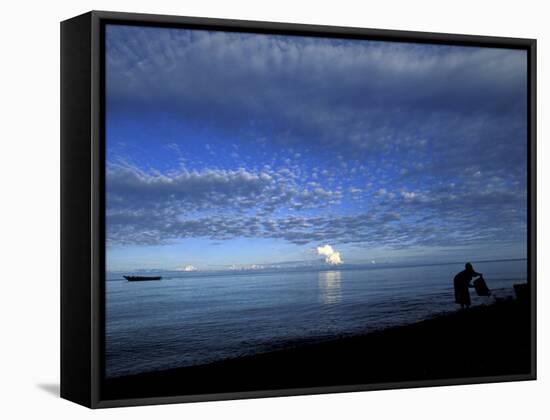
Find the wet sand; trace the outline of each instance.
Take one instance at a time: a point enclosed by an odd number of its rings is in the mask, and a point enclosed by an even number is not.
[[[328,386],[388,383],[456,378],[478,378],[508,375],[524,375],[527,380],[531,365],[531,331],[529,306],[513,300],[508,300],[436,317],[413,324],[391,328],[358,336],[337,339],[325,342],[296,344],[291,348],[203,365],[134,375],[105,380],[102,399],[119,399],[162,396],[204,394]]]

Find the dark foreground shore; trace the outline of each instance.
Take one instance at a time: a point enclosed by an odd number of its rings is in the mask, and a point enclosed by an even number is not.
[[[454,378],[471,378],[491,376],[530,374],[531,361],[531,331],[529,307],[514,300],[510,300],[487,306],[478,307],[441,316],[406,326],[396,327],[355,337],[344,338],[322,343],[299,345],[289,349],[197,366],[141,374],[106,380],[103,389],[102,399],[115,399],[260,390],[415,381]]]

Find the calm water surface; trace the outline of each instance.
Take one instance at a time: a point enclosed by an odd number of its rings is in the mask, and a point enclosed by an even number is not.
[[[418,267],[378,268],[345,270],[262,273],[225,273],[213,276],[185,273],[159,281],[143,282],[128,282],[113,274],[109,274],[106,289],[106,372],[109,377],[208,363],[213,361],[266,351],[287,346],[299,340],[319,340],[361,333],[390,326],[414,322],[441,313],[456,310],[452,285],[453,276],[463,268],[459,263]],[[475,263],[474,268],[483,274],[496,297],[512,296],[514,283],[526,281],[527,267],[525,260],[514,261]],[[492,298],[479,298],[472,295],[473,305],[490,303]]]

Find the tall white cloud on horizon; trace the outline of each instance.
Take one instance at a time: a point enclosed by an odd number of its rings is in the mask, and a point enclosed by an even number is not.
[[[317,247],[317,251],[318,255],[321,255],[325,256],[325,262],[331,265],[338,265],[343,263],[340,252],[335,251],[329,244],[320,247]]]

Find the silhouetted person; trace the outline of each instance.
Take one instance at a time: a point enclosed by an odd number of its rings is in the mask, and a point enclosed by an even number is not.
[[[471,280],[475,277],[481,277],[483,274],[475,272],[471,263],[465,263],[465,269],[457,274],[454,278],[454,283],[455,299],[456,303],[460,304],[462,309],[463,307],[469,308],[471,301],[470,297],[469,288],[475,287],[471,284]]]

